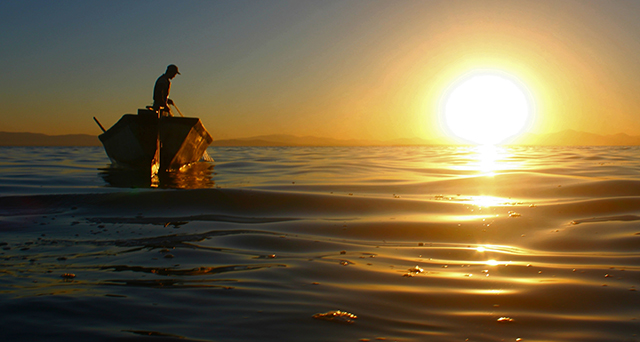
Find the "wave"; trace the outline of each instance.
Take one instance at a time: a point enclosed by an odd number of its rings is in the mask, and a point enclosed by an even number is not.
[[[520,162],[530,162],[530,166],[498,171],[470,171],[466,167],[441,169],[395,162],[429,150],[408,148],[380,169],[385,150],[372,149],[376,162],[353,168],[354,174],[340,175],[339,160],[327,171],[329,178],[318,177],[323,170],[288,156],[293,169],[276,178],[282,168],[268,170],[266,179],[250,179],[241,187],[228,186],[243,179],[212,175],[217,187],[179,190],[127,188],[96,189],[95,193],[9,194],[0,195],[0,306],[3,334],[7,339],[84,341],[137,340],[151,337],[192,341],[301,340],[495,341],[499,340],[592,341],[632,340],[637,332],[640,301],[637,289],[640,278],[639,181],[629,175],[635,166],[604,178],[598,166],[591,170],[582,163],[600,163],[607,153],[594,148],[596,158],[579,158],[577,151],[547,150],[548,158],[562,158],[563,163],[531,161],[520,154]],[[251,163],[227,164],[230,168],[258,168]],[[340,319],[325,319],[340,312],[351,324],[340,324]],[[278,158],[268,153],[262,156],[266,164]]]

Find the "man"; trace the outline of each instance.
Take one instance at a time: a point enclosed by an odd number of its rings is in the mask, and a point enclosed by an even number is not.
[[[175,74],[180,74],[176,65],[171,64],[167,68],[165,73],[158,78],[154,86],[153,99],[154,100],[153,107],[154,111],[160,111],[160,115],[163,115],[163,113],[169,113],[169,105],[173,105],[173,101],[168,98],[170,90],[171,84],[171,80],[177,75]]]

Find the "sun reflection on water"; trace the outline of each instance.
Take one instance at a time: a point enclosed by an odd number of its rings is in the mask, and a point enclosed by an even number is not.
[[[506,199],[498,197],[490,196],[475,196],[471,198],[471,203],[479,207],[482,207],[487,208],[497,206],[505,203],[508,202]]]
[[[459,156],[462,157],[461,163],[454,167],[454,169],[479,173],[486,176],[492,176],[501,171],[511,170],[522,166],[513,159],[514,155],[505,147],[494,145],[480,145],[476,146],[469,146],[459,147]]]
[[[486,261],[487,266],[488,265],[491,266],[495,266],[499,265],[499,262],[493,259]]]
[[[476,148],[475,153],[472,158],[477,159],[478,171],[487,175],[492,176],[496,173],[495,172],[501,169],[502,165],[500,165],[501,157],[506,154],[506,150],[498,146],[490,145],[481,145]]]

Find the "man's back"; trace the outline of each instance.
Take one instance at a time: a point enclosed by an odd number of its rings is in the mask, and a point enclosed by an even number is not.
[[[177,66],[173,65],[169,65],[165,73],[158,78],[155,84],[153,94],[153,101],[154,99],[153,107],[156,111],[162,107],[167,108],[169,107],[167,106],[173,102],[168,98],[170,90],[171,84],[170,80],[178,74],[179,74]]]
[[[156,110],[162,107],[166,107],[170,88],[170,81],[166,75],[164,74],[158,78],[155,84],[153,94],[153,99],[154,101],[153,106]]]

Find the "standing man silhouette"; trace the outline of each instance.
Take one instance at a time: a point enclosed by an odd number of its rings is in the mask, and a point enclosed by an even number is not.
[[[171,84],[171,80],[177,75],[175,74],[180,74],[176,65],[171,64],[167,68],[164,74],[159,77],[156,82],[154,87],[153,98],[154,102],[153,104],[153,108],[155,111],[159,111],[160,116],[165,115],[170,115],[169,105],[173,105],[173,101],[168,98],[170,90]]]

